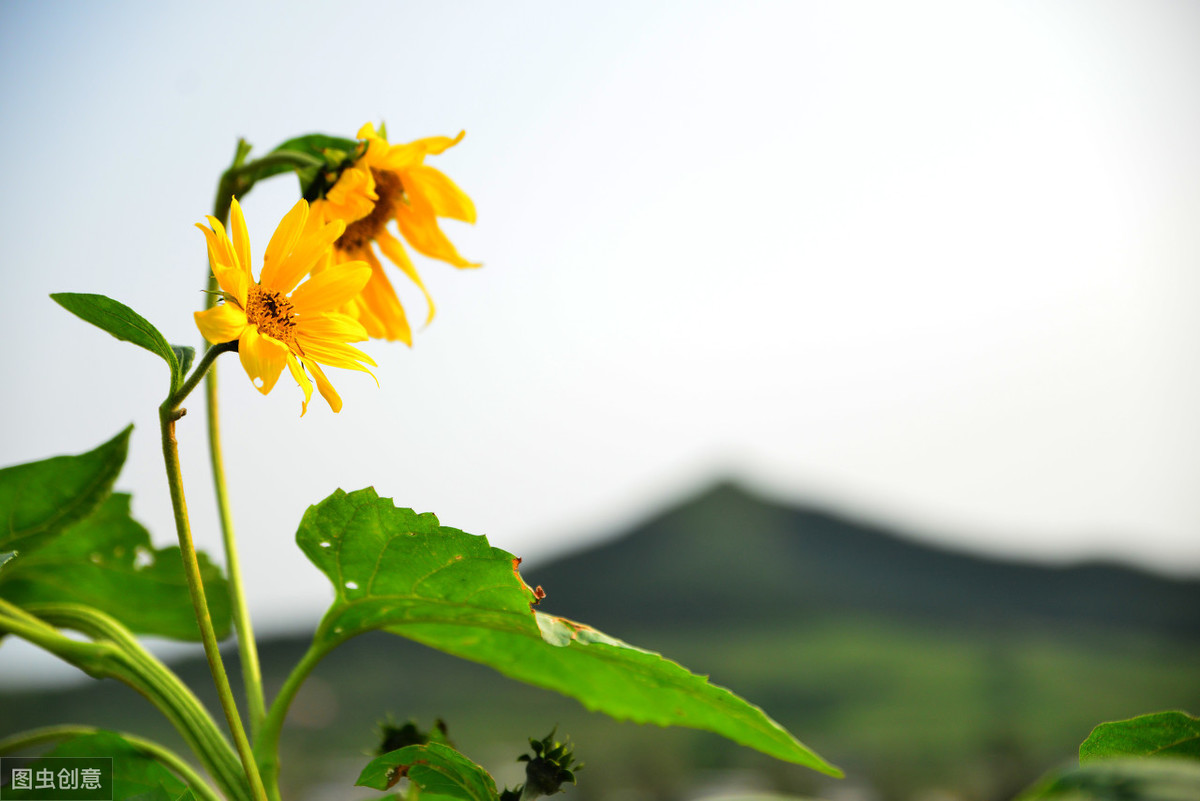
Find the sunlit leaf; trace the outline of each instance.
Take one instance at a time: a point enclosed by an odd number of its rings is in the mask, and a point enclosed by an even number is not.
[[[1080,764],[1106,759],[1145,756],[1164,756],[1183,757],[1200,760],[1200,719],[1180,711],[1166,711],[1139,716],[1128,720],[1102,723],[1095,727],[1079,749]]]
[[[462,801],[496,801],[498,794],[493,778],[482,768],[451,747],[437,743],[404,747],[373,759],[364,769],[356,782],[356,786],[364,786],[379,790],[388,790],[402,778],[406,778],[421,789],[420,798],[426,799],[430,796],[458,799]]]
[[[390,499],[379,499],[371,488],[348,494],[340,490],[307,511],[296,535],[301,549],[334,584],[336,598],[316,633],[316,645],[325,650],[350,637],[372,629],[385,629],[457,656],[491,666],[507,676],[576,698],[588,709],[635,722],[685,726],[714,732],[783,760],[795,762],[832,775],[842,775],[756,707],[656,653],[636,648],[581,624],[532,611],[537,597],[515,570],[519,561],[503,550],[491,547],[485,538],[440,526],[435,516],[395,508]]]
[[[21,606],[37,603],[71,602],[92,606],[112,616],[134,632],[191,641],[200,640],[178,547],[154,550],[148,532],[129,515],[130,496],[115,493],[92,514],[62,531],[60,535],[31,553],[21,555],[0,567],[0,596]],[[219,638],[227,635],[231,622],[228,588],[219,570],[202,552],[198,554],[210,612]]]
[[[57,293],[49,296],[66,309],[87,322],[100,328],[120,340],[130,342],[158,355],[166,361],[170,369],[171,383],[171,392],[175,391],[182,381],[182,373],[175,351],[162,334],[150,323],[129,307],[104,295],[73,293]]]
[[[111,440],[89,452],[74,456],[62,456],[0,469],[0,552],[13,551],[29,553],[70,525],[89,514],[107,498],[125,460],[132,426],[129,426]]]

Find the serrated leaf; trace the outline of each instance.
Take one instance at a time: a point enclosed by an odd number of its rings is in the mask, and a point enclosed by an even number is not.
[[[436,516],[395,508],[390,499],[380,499],[371,488],[348,494],[340,490],[305,512],[296,540],[306,555],[334,584],[336,599],[316,632],[316,646],[326,650],[350,637],[372,629],[384,629],[468,660],[483,663],[510,677],[576,698],[588,709],[635,722],[685,726],[713,732],[770,755],[838,777],[841,771],[823,760],[755,706],[656,653],[636,648],[584,625],[532,611],[535,594],[515,571],[519,560],[503,550],[491,547],[485,538],[438,525]]]
[[[1017,801],[1194,801],[1200,797],[1200,765],[1189,759],[1139,759],[1135,758],[1099,761],[1051,774],[1020,795]]]
[[[356,785],[381,790],[388,790],[404,777],[421,789],[421,798],[427,794],[464,801],[496,801],[498,794],[493,778],[482,768],[451,747],[436,742],[422,745],[411,745],[380,756],[369,762],[356,781]]]
[[[1200,760],[1200,719],[1180,711],[1166,711],[1139,716],[1128,720],[1102,723],[1095,727],[1079,749],[1080,764],[1101,760],[1125,757],[1156,756],[1183,757]]]
[[[186,377],[194,360],[195,354],[195,349],[190,346],[171,345],[172,349],[176,357],[179,366],[178,371],[181,379]]]
[[[116,494],[109,497],[100,508],[35,551],[21,555],[0,568],[0,597],[22,606],[37,603],[71,602],[92,606],[112,616],[136,633],[193,641],[200,639],[178,547],[153,550],[149,533],[129,515],[130,495]],[[231,622],[228,587],[220,571],[202,552],[198,556],[212,620],[219,637],[227,636]]]
[[[71,524],[91,513],[107,498],[125,461],[132,425],[93,451],[73,456],[62,456],[0,469],[0,551],[31,552]]]
[[[161,333],[150,323],[129,307],[104,295],[75,293],[57,293],[49,295],[54,301],[75,315],[109,333],[116,338],[134,344],[160,356],[169,366],[171,379],[170,388],[172,393],[178,388],[182,381],[179,363],[174,350]]]
[[[57,758],[68,757],[111,757],[113,761],[113,801],[128,801],[161,788],[165,789],[167,799],[175,798],[187,789],[187,785],[166,768],[119,735],[112,732],[97,732],[92,734],[78,736],[61,743],[44,756]],[[16,791],[6,787],[4,798],[45,798],[45,791]],[[32,764],[36,771],[38,763]]]

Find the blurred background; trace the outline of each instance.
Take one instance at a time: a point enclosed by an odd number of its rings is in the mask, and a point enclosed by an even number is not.
[[[167,371],[156,358],[87,327],[46,298],[54,291],[101,292],[132,306],[177,343],[199,345],[191,313],[203,305],[204,243],[197,229],[240,136],[262,153],[303,132],[352,136],[365,121],[385,121],[392,142],[467,130],[464,142],[433,161],[476,201],[478,225],[443,225],[476,272],[415,258],[439,312],[413,345],[369,344],[381,387],[362,374],[330,375],[347,403],[337,416],[317,399],[300,419],[300,393],[285,378],[267,398],[254,391],[233,359],[221,362],[225,446],[250,602],[261,635],[280,638],[266,668],[282,670],[330,601],[328,585],[291,543],[304,508],[335,490],[367,487],[517,554],[550,595],[547,606],[674,657],[761,704],[809,745],[850,769],[850,781],[826,786],[703,737],[594,720],[577,708],[387,640],[364,638],[346,662],[379,676],[340,688],[336,663],[324,665],[289,748],[310,756],[335,743],[369,749],[374,719],[446,716],[466,752],[507,763],[554,723],[580,741],[587,797],[681,797],[724,792],[817,792],[828,798],[999,797],[1072,753],[1093,722],[1163,707],[1200,707],[1199,593],[1200,298],[1200,8],[1187,2],[476,4],[360,3],[56,4],[0,3],[0,145],[6,155],[0,246],[7,312],[0,317],[7,391],[0,394],[0,451],[4,465],[88,450],[133,421],[137,429],[118,489],[134,493],[134,514],[166,545],[173,529],[155,429]],[[130,706],[15,642],[0,646],[3,735],[59,704],[127,727]],[[197,545],[219,552],[199,397],[179,431]],[[256,254],[297,195],[292,177],[260,184],[243,202]],[[306,756],[296,797],[344,797],[358,767],[322,767]],[[463,670],[479,701],[467,704],[417,678]],[[422,295],[393,273],[412,320],[423,318]]]

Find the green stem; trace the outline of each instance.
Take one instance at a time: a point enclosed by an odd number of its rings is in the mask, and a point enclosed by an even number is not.
[[[204,587],[192,538],[184,494],[177,442],[175,436],[175,423],[180,415],[177,407],[164,403],[160,408],[160,419],[163,452],[176,526],[185,573],[209,668],[237,751],[254,798],[263,801],[267,798],[257,766],[238,711],[219,650],[218,643],[207,604]]]
[[[276,789],[271,801],[278,801],[278,779],[280,768],[278,757],[278,745],[282,727],[291,704],[304,681],[319,662],[336,645],[327,643],[319,646],[315,640],[290,673],[271,705],[255,745],[255,752],[267,786]]]
[[[242,779],[237,757],[203,705],[177,675],[144,649],[131,632],[114,619],[93,608],[80,604],[31,604],[29,611],[36,613],[42,620],[79,631],[99,642],[117,647],[118,652],[112,656],[117,667],[109,667],[108,674],[124,682],[148,699],[172,723],[224,792],[232,798],[250,801]]]
[[[217,356],[227,352],[236,351],[239,345],[236,340],[209,347],[191,374],[172,397],[168,399],[167,404],[170,408],[177,408],[195,388],[212,366]]]
[[[157,743],[125,732],[116,732],[120,737],[140,751],[172,770],[203,801],[222,801],[209,784],[197,774],[188,763],[172,751]],[[91,726],[73,725],[58,725],[29,730],[0,740],[0,755],[45,743],[95,734],[103,730]]]
[[[266,717],[265,703],[258,652],[245,598],[224,466],[220,436],[218,378],[214,368],[206,372],[206,417],[211,466],[224,548],[232,615],[236,632],[251,731],[257,743]],[[233,198],[247,193],[255,182],[254,174],[266,168],[282,166],[300,169],[322,166],[322,161],[306,154],[289,151],[276,151],[246,164],[250,146],[243,140],[239,140],[232,165],[221,175],[214,204],[214,217],[227,224]],[[214,275],[210,272],[207,279],[207,309],[216,304],[218,285]],[[273,800],[279,797],[276,769],[267,783]],[[272,763],[278,761],[272,748]]]
[[[225,472],[220,438],[218,376],[215,368],[207,372],[205,385],[207,434],[211,468],[226,565],[231,611],[236,633],[251,733],[256,740],[265,715],[265,703],[257,645],[245,597]],[[227,222],[232,201],[236,188],[236,177],[250,149],[243,139],[239,141],[233,164],[222,176],[214,204],[214,216],[223,223]],[[206,308],[211,308],[216,303],[218,287],[214,275],[209,271]],[[260,162],[252,162],[250,168]]]

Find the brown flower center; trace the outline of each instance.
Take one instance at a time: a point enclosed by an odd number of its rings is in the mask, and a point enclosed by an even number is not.
[[[373,209],[367,216],[348,225],[345,231],[335,243],[335,247],[344,252],[358,251],[367,248],[394,215],[397,205],[403,202],[404,191],[402,183],[398,175],[390,171],[383,171],[372,168],[376,192],[379,198]]]
[[[294,344],[294,330],[296,326],[294,306],[282,293],[265,289],[253,283],[248,290],[246,314],[249,322],[256,325],[260,334],[269,336],[290,346]]]

